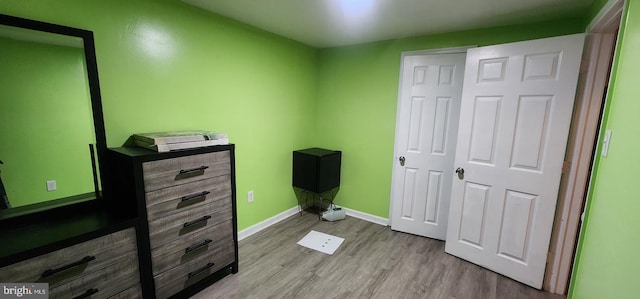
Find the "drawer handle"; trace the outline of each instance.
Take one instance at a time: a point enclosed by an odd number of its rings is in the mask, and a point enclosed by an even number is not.
[[[179,174],[184,174],[196,172],[203,171],[209,168],[208,166],[202,166],[192,169],[180,170]]]
[[[86,291],[86,292],[78,296],[73,298],[74,299],[81,299],[89,297],[99,292],[99,289],[95,288],[93,288]]]
[[[87,256],[82,259],[78,261],[72,263],[61,267],[56,269],[49,269],[43,272],[41,276],[43,278],[48,277],[71,268],[85,264],[93,260],[95,260],[95,256]]]
[[[188,276],[188,278],[191,278],[198,275],[203,272],[207,270],[215,265],[214,263],[208,263],[208,264],[200,269],[197,270],[189,273]]]
[[[198,249],[207,245],[211,243],[212,241],[211,239],[207,239],[202,242],[198,244],[194,245],[191,246],[185,249],[185,254],[190,253],[190,252]]]
[[[183,202],[199,198],[207,195],[211,193],[208,191],[203,191],[203,192],[196,194],[184,196],[181,198],[181,202]]]
[[[184,228],[186,228],[190,226],[192,226],[205,221],[211,218],[211,216],[209,215],[205,216],[204,216],[196,220],[189,222],[184,223]]]

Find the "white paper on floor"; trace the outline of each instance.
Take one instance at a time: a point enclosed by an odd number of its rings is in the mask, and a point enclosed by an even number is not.
[[[319,232],[312,230],[303,238],[296,243],[302,246],[322,252],[326,254],[332,255],[343,242],[346,239]]]

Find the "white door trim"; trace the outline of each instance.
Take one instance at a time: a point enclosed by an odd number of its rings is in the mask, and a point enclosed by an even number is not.
[[[430,49],[423,50],[405,51],[401,52],[401,58],[404,58],[406,56],[424,55],[439,54],[447,54],[466,53],[468,49],[477,47],[477,45],[468,45],[470,46],[452,47],[448,48]],[[405,60],[401,59],[401,64],[403,60]],[[402,63],[401,66],[402,69]]]
[[[621,17],[624,6],[625,0],[609,0],[603,7],[599,12],[588,25],[586,31],[588,33],[611,33],[618,29],[620,24]]]
[[[609,76],[609,71],[615,45],[615,34],[620,25],[625,0],[611,0],[606,4],[589,25],[587,29],[588,33],[586,47],[586,51],[589,55],[588,69],[580,76],[585,76],[578,88],[574,113],[566,157],[567,161],[565,172],[562,179],[553,231],[543,289],[555,294],[566,294],[573,264],[579,229],[581,225],[581,215],[586,204],[587,186],[590,182],[590,173],[594,156],[594,145],[597,141],[599,117],[604,107],[603,99]]]
[[[468,48],[478,47],[474,45],[469,46],[455,47],[446,48],[410,51],[405,51],[401,52],[399,77],[398,86],[398,94],[396,110],[396,121],[394,135],[394,151],[391,163],[392,163],[392,180],[397,174],[394,166],[400,154],[396,152],[396,140],[400,133],[399,130],[399,123],[400,119],[402,95],[401,90],[403,80],[404,66],[404,60],[406,56],[424,55],[443,54],[451,54],[466,53]],[[389,207],[389,221],[388,225],[392,227],[393,203],[393,195],[396,190],[394,188],[394,184],[391,184]]]
[[[544,289],[554,293],[562,293],[566,291],[573,253],[563,249],[566,248],[573,248],[576,238],[585,195],[586,186],[589,178],[589,171],[593,154],[593,146],[597,132],[606,81],[614,38],[613,35],[594,34],[587,37],[587,47],[586,51],[590,53],[588,69],[587,73],[581,73],[579,87],[577,91],[575,109],[566,156],[566,161],[560,189],[552,239],[552,243],[549,249],[549,266],[546,272]]]

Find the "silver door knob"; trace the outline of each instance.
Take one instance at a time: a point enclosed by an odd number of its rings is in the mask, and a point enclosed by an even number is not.
[[[464,179],[464,169],[460,167],[458,167],[455,171],[457,174],[459,179]]]
[[[400,156],[399,159],[401,167],[402,166],[404,166],[405,162],[405,158],[404,156]]]

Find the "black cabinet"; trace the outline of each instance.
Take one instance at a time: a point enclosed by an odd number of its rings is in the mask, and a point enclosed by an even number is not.
[[[310,192],[318,194],[332,190],[340,185],[341,151],[336,151],[319,148],[308,148],[310,149],[297,150],[293,152],[293,166],[292,185]]]

